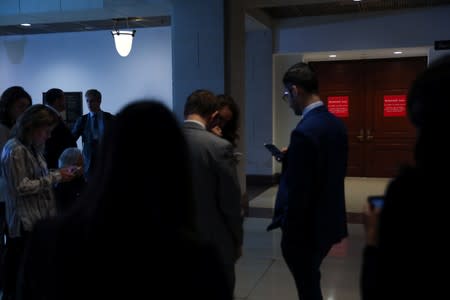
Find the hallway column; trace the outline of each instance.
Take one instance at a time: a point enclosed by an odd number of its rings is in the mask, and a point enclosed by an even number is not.
[[[238,173],[241,186],[243,206],[246,212],[248,211],[248,199],[246,191],[246,175],[247,155],[245,121],[246,109],[245,88],[245,52],[246,42],[244,1],[240,0],[225,0],[225,93],[233,97],[239,106],[240,112],[240,125],[238,147],[237,151],[243,153],[241,160],[238,165]]]
[[[224,29],[224,0],[192,0],[188,1],[184,0],[173,0],[172,27],[172,61],[173,83],[173,110],[179,119],[183,121],[183,111],[185,102],[189,94],[198,89],[206,89],[216,93],[223,93],[225,84]]]
[[[245,16],[243,0],[193,0],[189,1],[181,0],[174,0],[172,18],[172,61],[173,83],[173,110],[180,120],[183,120],[183,113],[184,105],[188,95],[197,89],[207,89],[217,94],[225,93],[231,96],[238,102],[241,114],[238,151],[244,154],[238,166],[238,172],[243,196],[246,195],[245,174],[246,159],[245,146],[245,128],[244,124],[245,108]],[[246,197],[243,198],[246,206]]]

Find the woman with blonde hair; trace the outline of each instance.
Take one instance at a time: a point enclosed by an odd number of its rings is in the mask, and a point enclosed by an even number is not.
[[[71,167],[49,172],[43,154],[43,150],[46,141],[50,136],[52,130],[58,122],[58,115],[50,108],[40,104],[29,107],[18,119],[12,131],[12,138],[8,140],[4,146],[1,157],[1,172],[6,184],[5,198],[6,210],[6,219],[8,226],[8,239],[6,247],[5,268],[5,283],[3,299],[15,299],[16,279],[19,265],[27,238],[37,221],[55,215],[55,207],[53,191],[53,185],[58,182],[71,180],[74,175]]]

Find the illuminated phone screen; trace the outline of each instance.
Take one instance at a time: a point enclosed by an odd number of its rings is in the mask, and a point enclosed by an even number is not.
[[[384,204],[384,196],[370,196],[369,195],[368,200],[369,203],[372,208],[382,208]]]

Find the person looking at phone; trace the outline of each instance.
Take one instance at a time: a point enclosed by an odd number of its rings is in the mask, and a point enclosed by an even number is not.
[[[58,183],[55,187],[56,205],[58,214],[66,213],[74,204],[78,202],[86,185],[86,181],[83,172],[83,156],[81,150],[75,147],[71,147],[64,150],[61,154],[58,160],[58,164],[59,168],[70,167],[72,172],[75,176],[73,180],[69,182],[62,182]]]
[[[242,254],[243,232],[241,209],[241,194],[233,151],[233,147],[230,142],[213,134],[206,129],[217,113],[218,109],[218,103],[216,97],[212,92],[205,90],[196,90],[188,96],[184,109],[185,122],[183,128],[190,151],[191,157],[193,189],[196,206],[196,225],[202,239],[215,245],[218,249],[227,278],[227,283],[232,291],[234,290],[235,282],[235,263]]]
[[[10,138],[10,134],[11,130],[19,116],[30,106],[32,105],[32,99],[28,92],[20,86],[11,86],[2,93],[0,97],[0,154],[4,145]],[[4,257],[7,234],[6,209],[4,196],[7,188],[5,180],[0,171],[0,289],[3,287],[3,272],[4,260],[1,258]]]
[[[52,217],[56,214],[53,185],[59,182],[72,180],[74,176],[69,168],[63,168],[49,172],[43,153],[45,143],[50,136],[52,131],[59,121],[59,116],[54,110],[44,105],[36,104],[26,109],[16,122],[12,130],[12,138],[7,141],[3,148],[1,156],[1,171],[6,183],[6,193],[4,194],[6,202],[6,218],[8,226],[8,241],[6,246],[4,299],[15,299],[17,273],[26,242],[36,222],[40,220]]]
[[[288,69],[283,78],[285,89],[284,99],[296,115],[302,115],[301,119],[296,127],[292,132],[289,146],[284,158],[273,219],[267,230],[280,227],[282,232],[281,248],[283,256],[294,278],[298,294],[298,298],[302,300],[321,300],[322,296],[320,284],[320,266],[333,244],[337,243],[347,236],[347,230],[344,189],[344,179],[346,174],[348,149],[346,128],[342,121],[329,112],[319,96],[318,81],[314,71],[307,63],[298,63]]]
[[[232,300],[232,294],[227,285],[216,250],[210,245],[200,241],[194,227],[194,202],[192,191],[189,153],[183,133],[173,113],[161,103],[151,100],[142,100],[128,104],[118,112],[115,123],[105,133],[103,142],[100,146],[102,155],[81,199],[67,214],[36,224],[28,246],[19,282],[20,300],[38,299],[55,300],[102,299],[144,299],[163,294],[165,299]],[[141,138],[143,131],[155,144],[167,147],[162,155],[160,149]],[[143,270],[149,272],[145,276]]]
[[[416,78],[409,90],[407,100],[408,118],[416,128],[417,136],[415,147],[415,165],[404,167],[388,186],[385,195],[385,203],[381,211],[368,209],[366,213],[366,245],[363,252],[363,258],[361,284],[361,295],[363,300],[382,299],[444,299],[448,291],[448,278],[440,272],[446,267],[448,251],[443,241],[448,234],[448,209],[446,208],[448,196],[448,176],[443,175],[450,169],[450,146],[437,137],[448,135],[448,116],[450,112],[450,55],[446,55],[434,62]]]
[[[237,145],[237,141],[239,138],[238,132],[239,126],[239,121],[240,115],[239,108],[237,104],[232,97],[227,95],[222,94],[217,96],[218,104],[218,113],[209,128],[210,131],[219,136],[225,139],[231,143],[235,148]]]

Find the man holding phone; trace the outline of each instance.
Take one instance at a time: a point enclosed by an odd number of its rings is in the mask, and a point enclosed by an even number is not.
[[[193,193],[196,204],[196,228],[201,239],[217,247],[223,267],[230,289],[234,291],[235,281],[235,263],[242,253],[243,233],[241,210],[241,193],[236,170],[235,158],[232,144],[225,139],[217,136],[207,130],[218,112],[218,104],[216,96],[212,92],[205,90],[195,90],[187,99],[184,109],[185,120],[183,130],[190,150],[191,158]]]
[[[348,149],[346,129],[342,121],[328,111],[318,94],[318,83],[315,73],[307,63],[298,63],[290,68],[285,74],[283,80],[285,91],[283,98],[289,105],[296,115],[302,115],[301,119],[291,135],[289,147],[285,154],[272,224],[267,228],[270,230],[281,227],[282,233],[281,247],[283,256],[295,280],[299,299],[304,300],[323,300],[320,285],[320,266],[333,244],[340,242],[347,234],[344,188],[344,179],[346,174]]]

